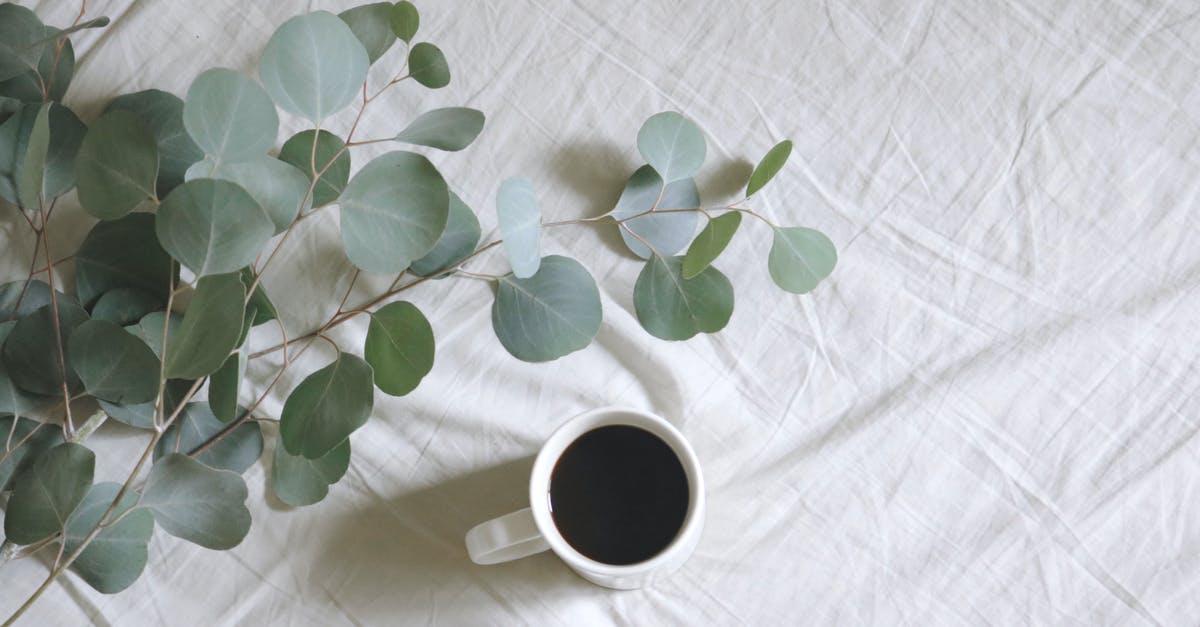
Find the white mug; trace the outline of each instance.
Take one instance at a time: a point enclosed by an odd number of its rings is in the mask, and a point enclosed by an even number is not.
[[[466,545],[471,559],[478,564],[496,564],[551,550],[582,577],[601,586],[619,589],[640,588],[679,568],[693,552],[700,538],[704,522],[705,496],[702,473],[695,453],[679,431],[662,418],[636,409],[610,407],[588,411],[571,419],[556,430],[545,443],[537,456],[531,473],[529,489],[530,507],[476,525],[466,535]],[[654,434],[672,449],[684,470],[689,488],[687,513],[674,539],[658,553],[645,561],[626,565],[615,565],[594,560],[574,549],[561,535],[551,515],[549,492],[551,476],[557,462],[565,450],[582,435],[597,428],[612,425],[625,425],[637,427]]]

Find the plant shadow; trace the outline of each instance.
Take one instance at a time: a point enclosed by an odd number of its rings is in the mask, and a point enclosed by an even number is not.
[[[553,157],[552,166],[554,175],[571,190],[585,200],[586,205],[581,217],[594,217],[604,214],[614,207],[630,175],[638,167],[614,141],[593,140],[584,142],[569,143]],[[616,227],[609,222],[602,222],[592,230],[604,246],[614,253],[629,259],[638,259],[624,244]]]

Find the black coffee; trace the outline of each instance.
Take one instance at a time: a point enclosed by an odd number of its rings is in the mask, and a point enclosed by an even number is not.
[[[631,564],[647,560],[668,546],[681,528],[689,505],[689,486],[687,476],[675,452],[656,435],[637,427],[614,425],[595,428],[576,439],[561,455],[552,472],[549,493],[550,507],[556,527],[570,545],[585,556],[600,562],[617,565]]]

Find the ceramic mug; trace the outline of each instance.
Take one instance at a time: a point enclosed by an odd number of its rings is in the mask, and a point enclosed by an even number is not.
[[[538,453],[531,474],[529,487],[530,507],[476,525],[465,536],[470,559],[479,564],[496,564],[551,550],[582,577],[598,585],[619,589],[632,589],[645,586],[680,567],[692,553],[700,538],[704,522],[705,496],[702,473],[694,451],[678,430],[662,418],[636,409],[609,407],[585,412],[569,420],[552,434]],[[688,481],[688,507],[681,526],[671,542],[651,558],[634,564],[616,565],[594,560],[574,549],[560,533],[552,516],[549,495],[551,476],[557,462],[565,450],[582,435],[597,428],[613,425],[633,426],[652,433],[668,445],[678,458]]]

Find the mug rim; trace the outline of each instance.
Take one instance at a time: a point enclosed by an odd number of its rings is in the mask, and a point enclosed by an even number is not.
[[[555,554],[575,568],[605,576],[629,576],[651,571],[671,561],[686,542],[690,530],[699,523],[704,507],[704,493],[703,480],[698,459],[689,443],[677,429],[662,417],[637,408],[617,406],[607,406],[586,411],[573,417],[556,429],[546,441],[537,455],[530,476],[530,506],[536,526]],[[560,533],[549,509],[549,485],[554,466],[568,446],[590,430],[609,425],[627,425],[645,429],[659,438],[671,448],[683,466],[689,485],[689,505],[683,521],[671,542],[649,559],[631,564],[621,565],[602,562],[584,555],[571,546]]]

